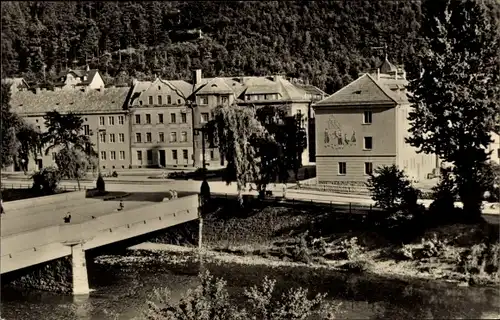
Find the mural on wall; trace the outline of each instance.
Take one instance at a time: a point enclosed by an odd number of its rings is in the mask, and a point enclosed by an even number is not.
[[[332,115],[328,120],[327,125],[324,132],[324,144],[325,148],[341,149],[347,146],[352,146],[356,145],[356,134],[354,130],[348,126],[342,126]]]

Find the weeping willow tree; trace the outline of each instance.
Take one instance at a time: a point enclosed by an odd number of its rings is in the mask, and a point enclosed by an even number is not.
[[[246,188],[247,184],[255,182],[259,191],[264,190],[271,172],[269,168],[273,167],[272,157],[266,156],[270,150],[277,150],[274,139],[256,117],[256,110],[251,107],[244,107],[234,105],[230,106],[219,106],[214,109],[214,119],[208,123],[206,128],[207,138],[213,142],[218,148],[220,153],[227,162],[226,173],[224,178],[228,184],[235,180],[237,187],[239,200],[242,200],[241,192]]]

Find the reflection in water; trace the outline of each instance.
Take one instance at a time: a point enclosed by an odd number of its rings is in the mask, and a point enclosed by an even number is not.
[[[261,283],[265,275],[277,279],[276,288],[278,292],[299,286],[309,288],[311,294],[326,292],[330,300],[336,304],[342,303],[337,317],[344,319],[427,319],[447,318],[464,319],[494,318],[498,316],[499,288],[465,288],[450,284],[430,282],[420,282],[410,283],[402,281],[383,279],[368,275],[353,275],[325,270],[309,270],[298,268],[273,268],[261,266],[217,265],[206,262],[201,265],[195,262],[187,262],[180,265],[134,265],[115,267],[95,265],[90,271],[89,279],[91,286],[95,291],[88,296],[74,297],[41,292],[22,292],[12,289],[2,288],[2,316],[7,319],[113,319],[109,315],[120,314],[120,319],[130,319],[141,315],[146,300],[154,287],[167,286],[172,292],[172,298],[176,300],[189,289],[199,284],[197,274],[207,268],[215,277],[222,277],[226,280],[229,293],[235,297],[235,302],[240,304],[244,288]]]

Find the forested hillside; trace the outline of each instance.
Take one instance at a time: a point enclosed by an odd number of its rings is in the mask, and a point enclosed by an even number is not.
[[[370,47],[388,44],[390,61],[397,64],[409,64],[421,46],[418,33],[421,14],[420,1],[285,1],[261,2],[239,1],[215,2],[206,1],[166,2],[6,2],[2,2],[2,76],[22,75],[32,82],[48,79],[62,69],[89,64],[91,68],[98,68],[106,74],[107,82],[122,82],[133,76],[144,79],[156,74],[168,79],[190,79],[190,68],[201,67],[205,76],[261,75],[281,72],[292,77],[301,77],[331,93],[357,76],[361,72],[379,63],[384,53]]]

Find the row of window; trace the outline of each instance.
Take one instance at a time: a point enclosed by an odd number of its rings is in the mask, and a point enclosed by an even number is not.
[[[346,175],[347,173],[347,163],[345,162],[339,162],[338,165],[338,174],[341,175]],[[364,173],[367,175],[371,175],[373,172],[373,163],[371,162],[365,162],[364,165]]]
[[[209,113],[201,113],[201,123],[205,123],[209,121]],[[170,123],[177,123],[177,114],[175,113],[171,113],[170,116]],[[145,114],[145,124],[151,124],[152,120],[151,114]],[[163,124],[164,122],[164,117],[163,113],[159,113],[157,122],[159,124]],[[185,113],[181,113],[181,116],[180,123],[187,123],[187,114]],[[136,113],[135,118],[135,124],[141,124],[141,115]]]
[[[150,163],[153,159],[153,150],[147,150],[146,155],[148,163],[149,161]],[[178,150],[173,150],[171,151],[172,159],[174,160],[178,160]],[[138,161],[142,161],[143,159],[143,152],[140,150],[139,149],[136,153],[137,155],[137,159]],[[182,152],[182,157],[184,160],[188,160],[188,151],[187,149],[183,149]]]
[[[115,116],[108,116],[108,125],[115,125]],[[119,126],[124,124],[124,116],[117,116],[118,120],[117,122]],[[105,122],[105,118],[104,116],[100,116],[99,119],[99,125],[102,126],[106,125]]]
[[[109,152],[109,160],[117,160],[116,155],[117,157],[117,155],[116,151],[101,151],[100,154],[100,159],[103,160],[107,160],[107,152]],[[125,151],[119,151],[118,156],[119,154],[119,160],[125,160]]]
[[[256,94],[254,95],[246,95],[245,98],[247,101],[264,100],[278,100],[278,94]]]
[[[188,134],[186,131],[182,131],[184,132],[181,132],[181,136],[179,142],[187,142],[188,140]],[[177,142],[177,132],[171,132],[170,134],[170,138],[169,142]],[[165,142],[165,139],[164,132],[159,132],[158,135],[158,142]],[[146,138],[145,142],[147,143],[151,143],[152,141],[152,134],[149,132],[146,133]],[[136,137],[135,142],[137,143],[141,143],[142,141],[142,133],[136,133]]]
[[[106,133],[102,132],[100,132],[99,135],[99,142],[102,143],[106,143]],[[115,143],[116,141],[116,136],[114,133],[110,133],[112,134],[109,134],[109,143]],[[125,141],[125,134],[123,133],[119,133],[118,136],[118,140],[120,143],[124,143]]]
[[[157,123],[162,124],[164,123],[164,114],[162,113],[157,114],[158,118]],[[145,114],[145,124],[151,124],[152,119],[151,114]],[[175,113],[171,113],[170,116],[170,123],[177,123],[177,118]],[[180,123],[187,123],[187,114],[185,113],[181,113],[181,119]],[[136,113],[135,118],[135,124],[141,124],[141,115]]]
[[[229,102],[229,96],[217,96],[217,105],[224,104],[228,104]],[[204,96],[200,96],[198,99],[198,103],[201,105],[208,105],[208,97]]]
[[[161,95],[157,95],[156,104],[157,105],[163,105],[164,103],[163,96]],[[154,97],[152,96],[148,96],[148,104],[150,105],[154,105]],[[172,97],[169,95],[167,95],[166,104],[171,105],[172,103]],[[177,104],[182,104],[182,100],[181,99],[177,99]],[[143,101],[141,99],[139,102],[139,105],[143,105]],[[160,86],[159,89],[160,91]]]

